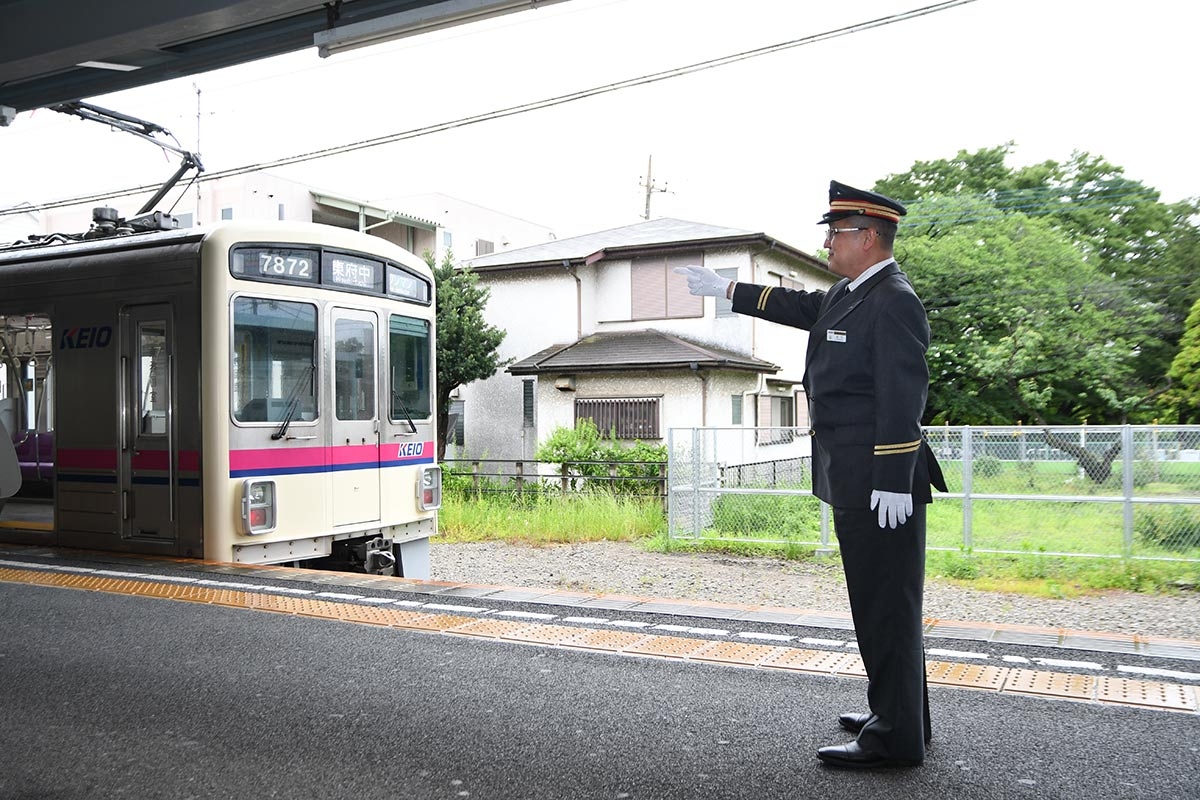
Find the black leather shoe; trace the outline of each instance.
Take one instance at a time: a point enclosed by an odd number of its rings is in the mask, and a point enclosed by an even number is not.
[[[860,713],[850,712],[839,715],[838,721],[840,726],[846,731],[857,734],[870,720],[872,716],[871,712]],[[932,739],[931,735],[927,734],[924,740],[926,745],[930,744]]]
[[[920,762],[908,762],[890,758],[864,749],[855,741],[842,745],[829,746],[818,748],[818,758],[824,763],[832,767],[852,769],[863,769],[918,766]]]
[[[839,715],[838,719],[839,725],[845,730],[857,734],[865,726],[872,716],[870,712],[860,713],[851,712]]]

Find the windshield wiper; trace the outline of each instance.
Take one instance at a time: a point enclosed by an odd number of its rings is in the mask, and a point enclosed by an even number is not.
[[[312,376],[315,372],[315,364],[310,363],[298,377],[290,393],[285,415],[278,430],[270,436],[272,440],[282,439],[286,434],[297,409],[301,396],[301,388],[305,379]],[[313,388],[310,382],[310,395]]]
[[[418,431],[407,406],[400,395],[394,390],[392,391],[393,409],[398,403],[405,418],[411,429],[410,434],[416,434]]]

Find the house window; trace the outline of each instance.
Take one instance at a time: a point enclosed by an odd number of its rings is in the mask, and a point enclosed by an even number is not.
[[[465,428],[464,419],[465,405],[464,401],[458,400],[452,400],[448,412],[448,421],[449,427],[447,439],[447,444],[452,444],[462,447],[464,443],[464,434]]]
[[[732,300],[721,296],[715,298],[715,316],[719,318],[736,316],[732,309]],[[717,274],[724,278],[732,281],[736,281],[738,276],[738,268],[726,268],[716,270]]]
[[[659,439],[659,398],[621,398],[619,399],[575,399],[575,423],[582,419],[591,419],[603,436],[613,435],[618,439]]]
[[[480,256],[494,253],[494,243],[487,240],[477,239],[475,245],[475,255]]]
[[[277,207],[278,220],[286,220],[285,205],[281,202]]]
[[[451,249],[453,242],[453,238],[452,233],[448,230],[443,230],[443,247],[446,249]]]
[[[631,266],[631,320],[640,320],[697,317],[703,316],[703,297],[690,295],[685,277],[672,271],[677,267],[702,263],[702,253],[684,254],[633,259]]]
[[[810,425],[809,411],[806,396],[803,390],[799,390],[794,393],[795,425],[800,428],[808,428]]]
[[[781,287],[793,290],[800,291],[804,291],[804,286],[803,282],[794,279],[783,275],[778,275],[778,280]]]
[[[758,396],[758,432],[756,438],[759,445],[781,444],[793,441],[795,437],[794,427],[795,423],[795,398],[791,396],[764,395]]]
[[[192,228],[194,225],[192,212],[176,215],[177,227],[180,229]]]
[[[222,220],[233,220],[233,207],[228,207],[226,208],[222,208],[220,213]]]
[[[527,428],[531,428],[535,426],[534,410],[534,380],[531,379],[522,381],[523,387],[522,403],[523,419],[523,427]]]
[[[740,394],[735,394],[731,396],[731,424],[736,425],[743,425],[743,396]]]

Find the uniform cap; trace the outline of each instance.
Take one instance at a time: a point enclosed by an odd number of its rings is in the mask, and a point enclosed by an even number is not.
[[[907,213],[905,207],[898,202],[880,194],[859,189],[831,180],[829,191],[830,208],[817,224],[827,224],[847,217],[861,215],[881,218],[896,223]]]

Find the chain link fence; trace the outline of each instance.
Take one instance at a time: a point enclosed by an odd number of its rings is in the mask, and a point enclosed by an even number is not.
[[[930,427],[924,432],[944,471],[949,493],[936,492],[928,513],[927,542],[929,549],[984,552],[1200,561],[1200,426],[1049,426]],[[801,429],[677,428],[668,430],[668,532],[671,538],[766,542],[830,548],[836,545],[829,507],[812,495],[810,456],[763,459],[764,443],[806,439],[810,432]]]

